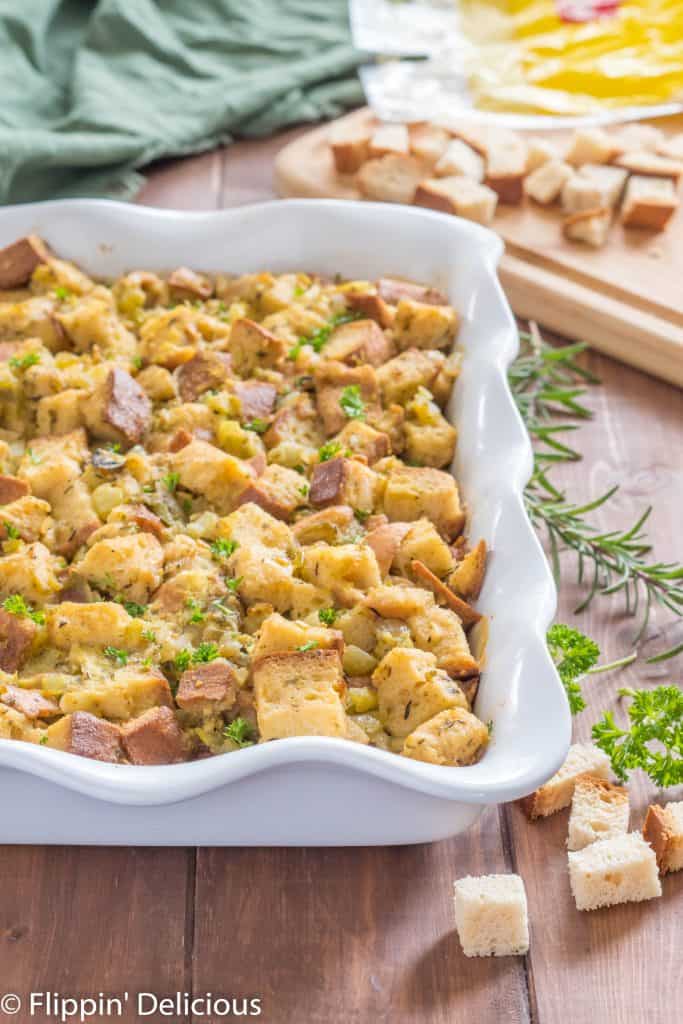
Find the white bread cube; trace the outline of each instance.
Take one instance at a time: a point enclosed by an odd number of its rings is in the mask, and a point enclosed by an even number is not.
[[[590,180],[595,185],[599,188],[602,194],[602,200],[600,205],[614,209],[619,203],[629,174],[625,169],[611,165],[587,164],[579,169],[578,174],[579,178]]]
[[[413,157],[401,155],[388,155],[377,159],[370,160],[361,167],[357,176],[357,183],[362,193],[367,199],[379,201],[409,204],[413,202],[416,189],[424,174],[423,166]]]
[[[463,217],[487,225],[493,220],[497,204],[497,195],[493,190],[482,184],[461,176],[427,179],[421,182],[416,189],[414,203],[418,205]]]
[[[582,242],[594,248],[602,248],[606,243],[610,226],[611,218],[609,209],[597,209],[581,211],[573,214],[563,221],[563,233],[569,240]]]
[[[518,136],[513,136],[490,145],[487,154],[486,165],[485,184],[496,192],[501,202],[509,204],[516,204],[522,201],[523,195],[523,182],[526,171],[527,152],[525,142]]]
[[[655,149],[658,154],[678,161],[683,161],[683,132],[670,137],[666,138],[660,133],[660,138],[655,147],[648,146],[638,147],[634,146],[633,148]]]
[[[384,156],[390,154],[396,154],[409,155],[409,137],[407,125],[398,123],[380,124],[375,130],[370,138],[369,149],[371,158]]]
[[[664,133],[653,125],[636,123],[626,125],[616,133],[616,138],[625,151],[632,150],[645,150],[653,152],[658,151],[659,146],[665,143]]]
[[[587,774],[608,780],[610,773],[610,764],[608,756],[591,744],[578,743],[571,746],[565,761],[556,774],[535,792],[519,801],[530,820],[548,816],[569,805],[572,800],[577,780]]]
[[[670,178],[677,184],[683,174],[683,161],[645,151],[634,150],[624,153],[614,161],[616,165],[624,168],[633,174],[637,175]]]
[[[574,176],[574,171],[568,164],[556,159],[551,159],[538,167],[525,178],[523,186],[525,194],[540,204],[545,205],[552,203],[557,199],[566,183]]]
[[[561,195],[561,201],[563,209],[567,214],[572,214],[587,210],[594,210],[606,206],[603,188],[593,179],[574,173],[563,185]]]
[[[451,139],[450,135],[444,128],[427,123],[423,123],[409,127],[409,138],[410,150],[412,154],[430,166],[434,165],[445,151]]]
[[[632,175],[627,184],[621,215],[622,224],[626,227],[633,227],[659,231],[663,230],[679,206],[679,199],[676,193],[674,183],[668,178],[662,178]]]
[[[643,831],[644,838],[654,850],[659,868],[662,874],[683,869],[683,801],[669,803],[665,808],[658,805],[651,805],[648,809]]]
[[[536,170],[544,164],[552,160],[559,160],[560,156],[556,146],[551,142],[545,139],[540,138],[530,139],[528,143],[526,163],[526,172],[529,174]]]
[[[638,831],[593,843],[581,850],[568,853],[570,882],[577,910],[589,910],[629,902],[637,902],[661,896],[662,891],[654,852]]]
[[[343,174],[353,174],[370,158],[370,128],[352,127],[342,124],[332,129],[329,138],[330,146],[337,172]]]
[[[522,955],[527,953],[529,946],[528,913],[524,883],[518,875],[467,876],[454,882],[455,917],[458,936],[466,957]]]
[[[577,167],[587,163],[597,163],[602,164],[611,162],[623,152],[623,147],[616,138],[609,135],[602,128],[580,128],[575,131],[564,160]]]
[[[610,838],[624,834],[628,831],[629,817],[629,799],[627,790],[598,777],[586,776],[577,781],[572,802],[567,843],[569,850],[577,851],[598,840]]]
[[[450,142],[435,166],[434,172],[438,177],[463,176],[478,182],[482,182],[484,175],[484,160],[477,152],[460,139],[455,139]]]

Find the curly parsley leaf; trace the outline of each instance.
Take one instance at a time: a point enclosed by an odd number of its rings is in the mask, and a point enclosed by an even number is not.
[[[125,650],[117,648],[113,646],[108,646],[103,649],[105,656],[123,666],[128,663],[129,653]]]
[[[365,406],[361,394],[359,385],[347,385],[342,391],[339,400],[339,404],[348,419],[364,420],[365,416]]]
[[[332,607],[318,609],[318,617],[321,623],[327,626],[332,626],[336,620],[338,612]]]
[[[254,741],[252,727],[245,719],[238,717],[228,724],[224,730],[224,736],[241,747],[253,745]]]
[[[568,697],[572,714],[576,714],[586,706],[583,698],[579,681],[597,662],[600,652],[598,645],[592,640],[577,630],[564,624],[556,623],[547,631],[547,642],[548,648]]]
[[[641,768],[659,788],[683,784],[683,690],[674,684],[647,690],[620,689],[619,694],[633,699],[628,709],[629,727],[623,730],[617,726],[610,711],[592,727],[593,740],[610,758],[614,773],[622,781],[626,781],[630,771]]]
[[[20,618],[29,618],[37,624],[41,625],[45,623],[45,613],[39,610],[35,610],[27,603],[22,595],[18,594],[12,594],[5,599],[2,603],[3,610]]]

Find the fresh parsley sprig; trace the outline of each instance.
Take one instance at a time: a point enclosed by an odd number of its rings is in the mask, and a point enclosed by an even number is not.
[[[632,698],[628,709],[629,727],[624,729],[618,727],[611,712],[606,712],[601,720],[594,724],[592,731],[593,740],[610,758],[614,773],[622,781],[626,781],[630,771],[641,768],[658,787],[665,788],[683,783],[683,690],[676,686],[670,685],[647,690],[620,689],[620,696]]]
[[[565,624],[556,623],[548,630],[547,639],[548,648],[568,697],[571,713],[575,714],[584,709],[586,705],[581,688],[581,681],[585,676],[613,670],[627,665],[633,662],[637,656],[636,652],[609,663],[601,665],[597,664],[600,653],[600,649],[596,642],[579,631]]]

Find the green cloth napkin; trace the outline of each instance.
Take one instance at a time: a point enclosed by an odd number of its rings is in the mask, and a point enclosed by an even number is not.
[[[99,0],[0,0],[0,204],[70,196],[131,197],[145,180],[136,169],[158,158],[196,153],[241,136],[265,135],[292,123],[336,116],[363,99],[355,71],[364,56],[352,47],[346,0]]]

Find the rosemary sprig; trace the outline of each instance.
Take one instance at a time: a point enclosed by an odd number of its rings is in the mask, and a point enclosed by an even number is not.
[[[561,578],[561,553],[573,550],[577,561],[577,580],[585,589],[585,594],[575,611],[585,610],[597,595],[623,594],[626,613],[642,616],[634,644],[640,641],[650,621],[653,605],[660,605],[679,617],[683,616],[683,566],[676,563],[655,562],[650,559],[651,545],[643,529],[653,509],[647,507],[630,529],[603,531],[585,517],[611,501],[620,488],[616,485],[595,499],[583,505],[573,504],[549,476],[553,465],[581,460],[581,452],[560,436],[578,428],[592,413],[583,402],[588,386],[600,382],[575,361],[586,346],[579,344],[552,347],[542,339],[536,325],[531,323],[529,332],[520,332],[520,353],[509,372],[511,389],[520,413],[534,443],[534,471],[525,492],[527,510],[534,525],[547,533],[552,568],[558,586]],[[683,652],[680,644],[647,660],[661,661]]]

